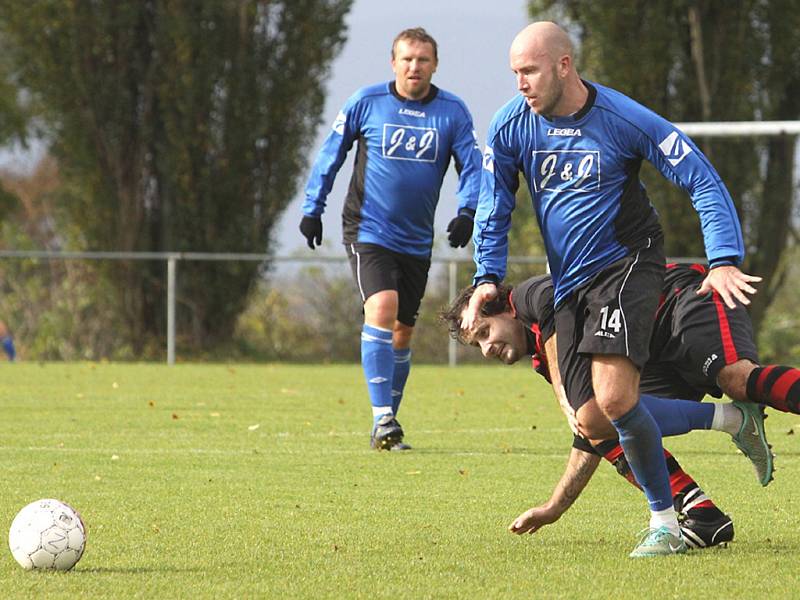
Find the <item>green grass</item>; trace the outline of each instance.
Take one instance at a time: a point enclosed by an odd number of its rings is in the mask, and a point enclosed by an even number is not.
[[[370,452],[367,433],[371,417],[361,371],[357,366],[273,366],[60,364],[20,364],[2,366],[0,376],[1,461],[0,528],[5,533],[17,509],[42,496],[60,498],[81,511],[88,528],[88,545],[82,561],[69,573],[24,572],[7,551],[0,551],[0,596],[7,598],[493,598],[792,597],[799,585],[795,558],[800,554],[797,505],[798,437],[787,433],[800,427],[800,417],[773,414],[766,426],[778,456],[776,481],[763,490],[748,464],[723,433],[701,432],[668,440],[667,446],[736,523],[736,540],[730,547],[663,559],[633,561],[626,558],[647,518],[645,499],[604,464],[578,503],[558,522],[529,537],[507,534],[506,525],[523,510],[546,500],[564,465],[572,439],[544,382],[527,367],[413,367],[401,416],[413,453]]]

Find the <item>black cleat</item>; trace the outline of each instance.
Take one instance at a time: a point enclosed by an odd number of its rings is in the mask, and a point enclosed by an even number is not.
[[[371,435],[370,444],[373,449],[379,450],[392,450],[396,445],[401,444],[407,449],[411,448],[402,443],[404,434],[402,428],[392,414],[386,414],[376,423]]]
[[[693,518],[690,510],[689,514],[683,513],[683,519],[679,518],[681,531],[685,542],[690,549],[699,549],[717,546],[725,547],[734,537],[734,527],[731,518],[724,514],[714,519]]]

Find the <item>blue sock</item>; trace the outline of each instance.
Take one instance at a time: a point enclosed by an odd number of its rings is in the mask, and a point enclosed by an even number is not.
[[[392,331],[374,327],[364,324],[361,336],[361,352],[363,369],[373,410],[373,419],[375,424],[384,414],[393,413],[391,388],[394,374],[394,356],[392,346]]]
[[[8,357],[9,361],[14,361],[16,353],[12,336],[7,336],[1,339],[0,338],[0,343]]]
[[[402,400],[404,388],[409,375],[411,363],[410,364],[411,352],[410,348],[404,349],[394,349],[394,372],[392,386],[392,405],[393,413],[396,417],[400,404]]]
[[[659,511],[674,507],[667,467],[665,460],[659,427],[642,402],[638,402],[631,410],[620,418],[611,421],[619,433],[619,440],[629,465],[637,481],[644,491],[649,503],[651,511]]]
[[[684,400],[668,399],[642,394],[640,400],[655,420],[663,437],[685,434],[693,430],[707,430],[711,428],[715,408],[714,404]]]

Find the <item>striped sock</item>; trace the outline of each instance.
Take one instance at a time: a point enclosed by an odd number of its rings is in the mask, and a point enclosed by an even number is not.
[[[684,471],[678,462],[668,450],[664,448],[664,455],[669,475],[670,486],[673,499],[673,504],[676,510],[687,510],[691,508],[705,508],[718,510],[712,500],[706,496],[692,477]],[[621,446],[617,440],[606,440],[596,446],[596,450],[609,462],[613,465],[619,474],[624,477],[633,485],[641,489],[631,471]],[[691,506],[688,505],[691,499]]]
[[[756,367],[749,376],[747,383],[747,396],[752,401],[769,406],[779,411],[791,413],[800,414],[800,370],[792,367],[775,365],[770,365],[765,367]]]

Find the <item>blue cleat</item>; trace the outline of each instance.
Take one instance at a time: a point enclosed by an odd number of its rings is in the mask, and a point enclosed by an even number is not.
[[[773,479],[773,454],[767,440],[764,427],[764,409],[762,405],[750,402],[733,401],[733,405],[743,413],[743,422],[737,434],[732,436],[734,442],[737,447],[752,463],[756,471],[757,478],[762,486],[767,486]]]
[[[658,528],[649,528],[642,531],[640,541],[629,556],[633,558],[660,556],[666,556],[686,553],[688,548],[682,536],[676,536],[670,532],[668,528],[662,526]]]

